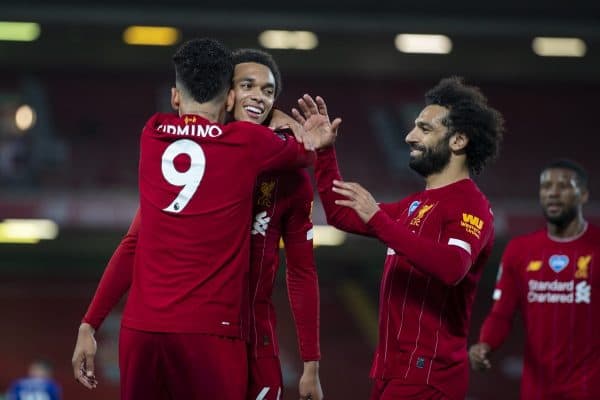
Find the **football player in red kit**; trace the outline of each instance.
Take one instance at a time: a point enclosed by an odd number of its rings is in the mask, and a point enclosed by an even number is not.
[[[489,106],[484,96],[477,88],[465,85],[458,77],[443,80],[426,94],[426,106],[417,117],[414,128],[405,136],[410,149],[410,167],[425,178],[425,189],[395,203],[378,204],[366,190],[356,183],[342,181],[333,146],[319,151],[315,170],[319,192],[329,223],[343,230],[379,238],[388,247],[380,290],[379,323],[379,338],[371,374],[375,383],[370,400],[412,399],[464,399],[468,383],[468,361],[466,342],[472,305],[478,281],[492,247],[493,235],[493,218],[488,201],[470,178],[470,174],[480,172],[490,157],[495,155],[503,129],[502,116]],[[324,103],[318,97],[316,104],[309,95],[298,101],[302,114],[294,109],[294,114],[299,121],[316,114],[327,115]]]
[[[308,174],[304,169],[293,169],[288,171],[266,172],[258,177],[254,190],[253,223],[251,234],[250,289],[249,376],[248,400],[280,400],[283,386],[276,329],[276,317],[272,299],[273,285],[279,265],[279,242],[283,237],[286,259],[286,277],[288,293],[296,327],[300,354],[304,362],[304,369],[299,384],[299,399],[320,400],[323,396],[319,380],[318,370],[320,357],[319,342],[319,290],[313,252],[313,228],[311,218],[313,191]],[[265,122],[281,89],[281,79],[279,69],[271,56],[264,52],[252,49],[241,49],[234,52],[233,58],[235,66],[233,85],[235,96],[234,119],[261,123]]]
[[[581,166],[570,160],[559,160],[546,166],[540,176],[539,196],[547,228],[512,239],[504,251],[493,296],[494,304],[481,329],[479,342],[471,347],[469,353],[473,369],[486,370],[491,367],[490,354],[500,346],[509,334],[516,311],[521,312],[526,338],[523,374],[521,384],[521,400],[585,400],[600,399],[600,309],[597,305],[593,291],[600,286],[600,276],[594,273],[596,263],[600,257],[600,229],[590,224],[584,219],[582,207],[588,200],[587,174]]]
[[[312,225],[310,218],[312,191],[306,172],[300,168],[276,174],[264,173],[257,182],[254,200],[254,216],[251,244],[251,295],[252,309],[250,316],[249,383],[249,399],[277,399],[282,389],[277,342],[274,334],[275,320],[271,297],[274,276],[278,266],[279,237],[283,236],[286,246],[288,288],[297,327],[301,355],[305,361],[304,371],[298,388],[301,398],[321,399],[322,395],[318,375],[319,348],[318,343],[318,285],[312,250]],[[234,53],[235,69],[233,83],[236,101],[233,113],[236,119],[262,124],[269,115],[274,101],[281,89],[281,80],[279,70],[275,62],[267,53],[250,49],[242,49]],[[138,238],[139,212],[128,232],[110,261],[84,319],[84,325],[97,329],[107,314],[129,288],[131,281],[131,271]],[[74,356],[74,361],[86,354],[93,363],[93,337],[84,331],[79,336]]]
[[[311,154],[291,138],[282,139],[260,125],[238,122],[222,125],[226,104],[233,106],[233,93],[229,91],[233,69],[232,57],[228,50],[214,40],[204,39],[187,42],[175,52],[176,87],[172,91],[172,103],[180,115],[157,114],[150,119],[142,132],[139,176],[140,204],[139,216],[132,226],[138,230],[131,287],[123,317],[120,344],[121,395],[122,399],[203,398],[244,399],[247,385],[247,358],[248,278],[252,192],[257,175],[266,169],[300,166],[310,163]],[[308,141],[316,148],[332,141],[334,132],[326,118],[320,118],[306,130]],[[93,355],[78,351],[73,361],[77,379],[93,388]]]

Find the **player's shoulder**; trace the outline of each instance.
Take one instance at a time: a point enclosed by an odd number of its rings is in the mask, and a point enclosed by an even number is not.
[[[464,214],[471,214],[479,218],[489,219],[493,219],[493,213],[491,205],[487,198],[474,182],[470,179],[465,179],[456,183],[446,198],[448,201],[443,202],[450,211],[454,212],[458,211]]]
[[[547,232],[545,228],[542,229],[540,229],[513,237],[507,244],[507,249],[511,248],[510,249],[514,251],[519,251],[523,249],[529,249],[531,245],[545,239],[547,236]]]
[[[590,223],[588,223],[587,231],[591,234],[596,236],[600,235],[600,226]]]
[[[273,133],[270,129],[262,125],[246,121],[233,121],[224,125],[224,130],[230,132],[234,132],[244,134],[253,134],[258,132],[263,134],[268,133]]]

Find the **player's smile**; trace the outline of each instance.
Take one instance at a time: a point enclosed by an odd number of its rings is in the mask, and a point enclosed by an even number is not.
[[[256,120],[260,120],[262,117],[264,113],[264,108],[259,106],[251,105],[245,105],[243,108],[247,116],[251,119]]]
[[[410,153],[409,152],[411,158],[416,158],[421,155],[422,156],[426,151],[427,150],[425,146],[420,145],[416,144],[411,144],[410,147],[411,150]]]

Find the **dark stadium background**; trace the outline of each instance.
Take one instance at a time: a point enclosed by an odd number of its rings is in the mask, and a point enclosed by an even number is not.
[[[421,188],[422,182],[406,168],[407,149],[402,141],[422,103],[424,91],[446,75],[460,75],[483,88],[491,103],[506,117],[507,133],[499,160],[476,179],[495,207],[497,237],[495,252],[481,282],[473,314],[472,344],[489,305],[500,253],[509,237],[543,226],[536,198],[539,167],[557,157],[571,157],[582,163],[591,174],[591,202],[585,209],[588,219],[600,224],[600,174],[598,111],[600,92],[600,2],[591,1],[550,2],[546,1],[382,1],[226,2],[114,0],[52,2],[4,0],[0,5],[0,21],[39,22],[42,34],[34,43],[0,41],[0,193],[0,221],[9,218],[48,218],[58,223],[59,237],[36,244],[0,244],[0,393],[38,357],[50,360],[67,399],[118,399],[116,360],[119,314],[113,314],[99,333],[98,389],[90,394],[73,380],[70,363],[77,327],[106,263],[126,229],[136,207],[137,142],[140,129],[151,112],[167,109],[172,76],[170,58],[175,47],[127,46],[120,37],[128,25],[162,25],[180,28],[183,39],[204,36],[216,37],[230,47],[260,47],[257,37],[265,29],[310,30],[319,36],[316,50],[270,50],[282,69],[285,89],[277,106],[287,111],[304,92],[323,95],[332,115],[344,118],[337,146],[344,178],[361,182],[382,201],[396,199]],[[376,330],[378,284],[385,250],[378,242],[349,235],[343,246],[316,248],[321,288],[322,385],[327,399],[367,399],[370,386],[368,377]],[[472,373],[469,399],[516,399],[520,374],[522,328],[518,321],[508,342],[494,358],[495,369],[489,374]],[[277,293],[285,379],[288,384],[285,399],[294,399],[300,364],[283,282],[280,278]],[[397,33],[435,33],[450,36],[454,47],[449,55],[402,54],[393,47]],[[531,40],[537,36],[581,37],[588,48],[583,58],[539,57],[531,51]],[[23,134],[14,129],[13,114],[20,104],[30,104],[37,112],[37,123]],[[326,223],[317,199],[314,224]]]

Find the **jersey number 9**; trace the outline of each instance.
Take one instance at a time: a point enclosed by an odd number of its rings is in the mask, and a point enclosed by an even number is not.
[[[182,187],[176,198],[163,210],[168,212],[179,213],[185,208],[195,193],[204,175],[206,160],[204,152],[199,144],[189,139],[180,139],[169,145],[165,150],[162,157],[161,167],[162,173],[166,181],[175,186]],[[190,166],[186,171],[182,172],[178,171],[175,167],[174,161],[176,157],[183,154],[190,156]]]

